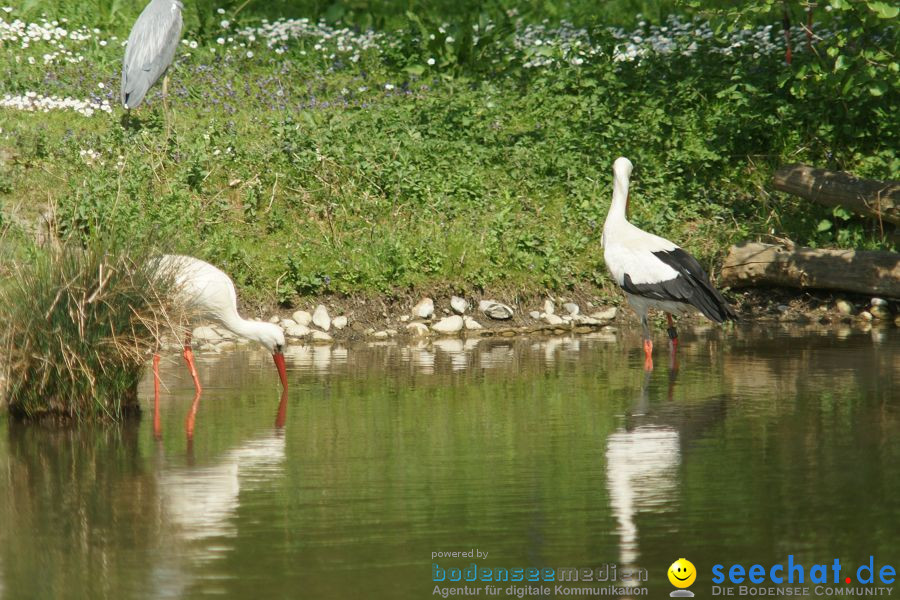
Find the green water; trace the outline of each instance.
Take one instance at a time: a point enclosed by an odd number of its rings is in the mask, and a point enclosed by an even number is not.
[[[290,390],[278,428],[280,390],[270,356],[256,350],[198,357],[203,386],[193,441],[187,441],[183,425],[193,396],[190,379],[175,355],[164,362],[160,440],[153,435],[151,385],[142,387],[144,420],[124,426],[57,430],[0,422],[0,598],[327,598],[432,599],[432,567],[592,567],[647,568],[649,597],[668,597],[667,567],[678,557],[688,557],[697,567],[696,597],[710,597],[712,565],[798,562],[831,564],[838,557],[848,570],[870,559],[900,567],[900,392],[900,333],[895,329],[877,333],[774,330],[756,327],[726,332],[710,329],[683,332],[678,371],[672,369],[660,337],[654,372],[645,377],[638,339],[632,336],[437,342],[416,347],[390,344],[289,349]],[[432,552],[474,550],[488,553],[487,559],[432,558]]]

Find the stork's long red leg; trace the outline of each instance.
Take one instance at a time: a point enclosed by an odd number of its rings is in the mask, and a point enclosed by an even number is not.
[[[197,390],[193,399],[192,404],[185,423],[185,427],[188,440],[192,440],[195,426],[195,419],[198,408],[201,395],[200,390]]]
[[[160,381],[159,370],[160,356],[154,353],[153,360],[154,388],[154,405],[153,428],[155,438],[160,439],[161,435],[160,410],[159,406],[160,398]]]
[[[645,354],[645,360],[644,367],[645,371],[649,371],[653,370],[653,361],[652,356],[653,344],[650,339],[644,339],[643,347]]]
[[[195,391],[198,395],[201,393],[202,389],[196,369],[194,358],[191,346],[191,335],[187,334],[185,342],[183,355],[194,383],[195,387]]]

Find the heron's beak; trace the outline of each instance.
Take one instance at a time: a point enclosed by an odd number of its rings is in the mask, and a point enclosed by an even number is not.
[[[278,352],[273,353],[273,358],[278,371],[281,382],[284,390],[286,390],[288,386],[287,380],[285,359],[283,353],[280,351],[276,351]]]

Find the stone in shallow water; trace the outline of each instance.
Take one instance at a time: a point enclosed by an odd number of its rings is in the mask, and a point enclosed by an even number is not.
[[[342,316],[335,317],[332,321],[332,326],[338,330],[342,330],[347,325],[348,321],[346,316],[340,315]]]
[[[409,334],[410,335],[416,337],[426,337],[429,333],[428,327],[422,323],[414,322],[406,325],[406,328]]]
[[[331,324],[331,320],[325,306],[321,304],[318,305],[313,314],[312,319],[312,323],[324,331],[329,331]]]
[[[577,304],[569,302],[564,304],[563,307],[570,316],[577,316],[580,312],[580,308]]]
[[[835,306],[839,313],[846,315],[854,315],[855,311],[854,305],[844,299],[840,299],[836,301]]]
[[[470,317],[464,317],[464,325],[467,330],[477,330],[484,329],[483,325],[482,325]]]
[[[295,324],[286,328],[285,329],[285,335],[288,337],[299,338],[303,338],[310,334],[310,330],[306,325]]]
[[[617,307],[607,307],[596,311],[590,314],[590,317],[601,321],[606,320],[610,321],[615,319],[617,315]]]
[[[314,343],[331,343],[333,338],[328,334],[322,331],[312,330],[310,336],[310,340]]]
[[[201,326],[195,328],[192,333],[192,339],[198,342],[205,343],[217,342],[222,339],[222,336],[217,333],[211,326]]]
[[[557,315],[553,314],[544,314],[544,321],[551,325],[559,325],[563,324],[564,320]]]
[[[458,332],[462,330],[464,326],[464,321],[462,317],[457,315],[443,318],[433,325],[432,326],[432,330],[438,333],[445,334],[449,334]]]
[[[512,308],[496,301],[490,300],[482,300],[479,304],[479,310],[487,316],[496,320],[507,320],[513,317],[514,312]]]
[[[292,318],[297,324],[307,326],[312,322],[312,316],[309,312],[301,310],[293,312]]]

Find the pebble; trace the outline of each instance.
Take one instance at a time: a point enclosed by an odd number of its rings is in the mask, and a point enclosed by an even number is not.
[[[484,329],[483,325],[482,325],[470,317],[464,317],[464,321],[465,329],[470,330],[477,330]]]
[[[569,315],[574,317],[580,313],[580,307],[574,303],[570,302],[564,304],[563,307]]]
[[[433,331],[444,334],[456,333],[463,329],[464,325],[464,321],[462,317],[457,315],[445,317],[433,325],[432,326]]]
[[[409,334],[415,337],[425,337],[429,335],[429,330],[427,326],[422,323],[416,322],[407,324],[406,327]]]
[[[313,314],[312,319],[312,323],[324,331],[329,331],[331,324],[331,320],[325,306],[321,304],[316,307],[316,308]]]
[[[887,306],[879,305],[873,305],[869,311],[875,319],[882,320],[889,320],[892,316],[890,311]]]
[[[399,321],[403,323],[405,323],[409,321],[410,317],[409,315],[403,315],[399,317]]]
[[[428,297],[424,297],[412,308],[412,316],[417,318],[426,319],[431,318],[434,312],[434,303],[432,299]]]
[[[468,301],[461,297],[457,296],[452,296],[450,301],[451,309],[457,314],[461,315],[465,313],[469,306]]]
[[[888,301],[882,298],[877,297],[873,297],[871,300],[870,305],[873,307],[880,306],[884,307],[888,307]]]
[[[873,320],[873,314],[868,311],[861,311],[858,316],[863,321],[864,321],[868,322]]]
[[[313,330],[311,331],[310,340],[314,343],[330,343],[333,339],[331,335],[322,331]]]
[[[602,321],[611,321],[615,319],[617,315],[617,307],[608,307],[594,312],[589,315],[591,318],[596,319]]]
[[[387,339],[390,337],[387,331],[377,331],[373,333],[372,332],[371,337],[375,339]]]
[[[309,312],[301,310],[293,312],[292,318],[297,324],[307,326],[312,322],[312,316]]]
[[[513,309],[510,307],[498,302],[491,300],[484,300],[479,303],[479,308],[484,314],[493,319],[498,320],[507,320],[513,317]]]
[[[300,338],[305,337],[310,334],[310,330],[306,325],[295,324],[286,328],[285,329],[285,335],[289,337]]]
[[[543,306],[543,312],[548,315],[551,315],[555,313],[555,306],[554,302],[550,299],[545,299]]]
[[[537,320],[541,318],[541,314],[540,312],[535,310],[530,312],[529,315],[531,318]]]
[[[280,324],[281,327],[285,329],[291,326],[296,325],[296,322],[291,319],[281,319]]]
[[[276,324],[280,322],[281,318],[277,315],[272,315],[268,320],[269,324],[270,323]]]
[[[777,304],[776,310],[783,313],[788,311],[789,310],[789,306],[783,304],[779,304],[778,306]]]
[[[348,320],[346,316],[341,315],[332,320],[332,325],[338,330],[342,330],[347,326]]]
[[[554,326],[563,324],[564,322],[562,318],[554,314],[545,313],[543,319],[549,324]]]
[[[839,313],[846,315],[853,315],[855,311],[854,305],[844,299],[840,299],[836,301],[835,306]]]
[[[210,326],[199,326],[193,330],[192,337],[195,341],[206,343],[217,342],[223,338]]]

